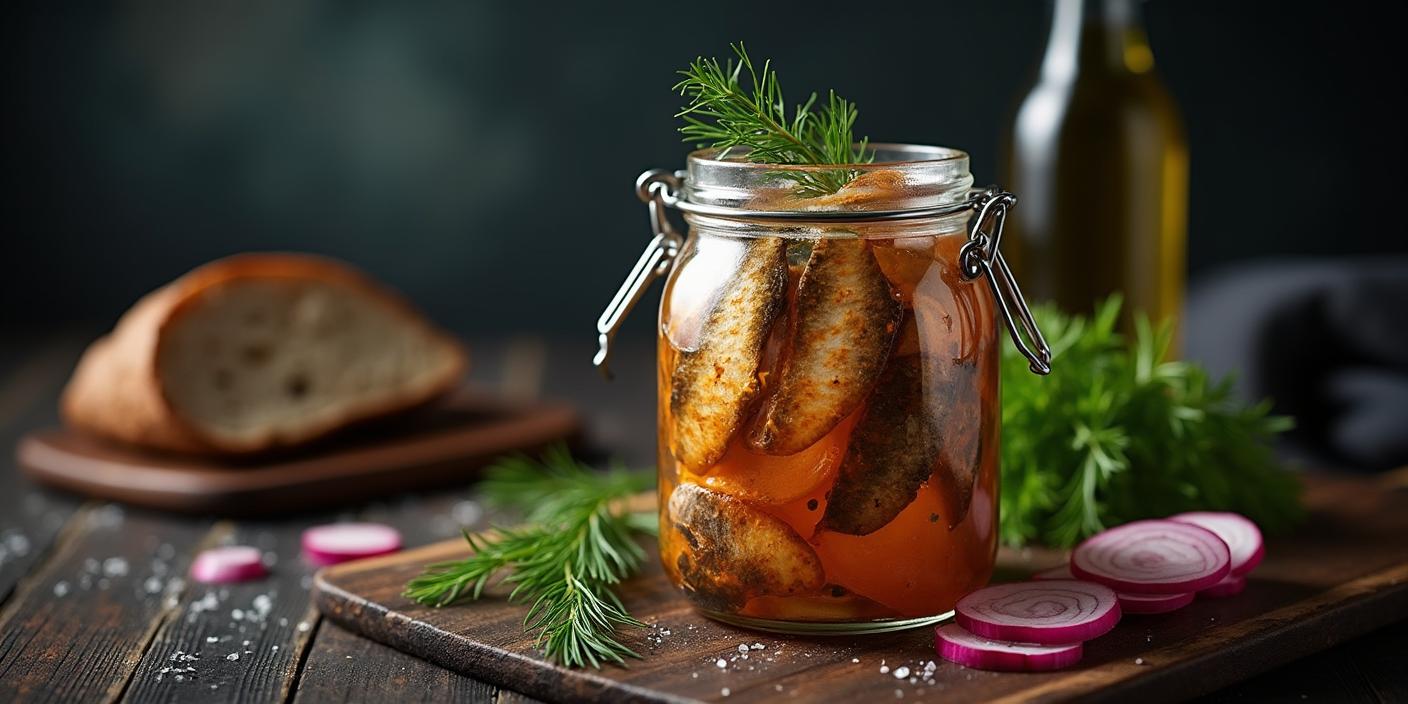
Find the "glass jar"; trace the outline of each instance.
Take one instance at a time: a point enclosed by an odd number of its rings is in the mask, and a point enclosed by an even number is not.
[[[658,333],[660,552],[665,572],[695,605],[712,618],[761,629],[794,632],[891,630],[932,623],[946,616],[958,598],[988,582],[997,546],[999,407],[998,320],[1014,301],[1020,320],[1031,323],[996,249],[1010,194],[973,190],[965,152],[909,145],[875,145],[875,163],[840,167],[757,164],[705,150],[690,155],[686,173],[647,172],[638,184],[651,210],[657,236],[600,323],[604,361],[612,331],[652,278],[669,273],[660,308]],[[1027,327],[1037,352],[1015,338],[1043,374],[1049,357],[1034,326]],[[682,241],[664,216],[667,206],[683,210],[690,234]]]

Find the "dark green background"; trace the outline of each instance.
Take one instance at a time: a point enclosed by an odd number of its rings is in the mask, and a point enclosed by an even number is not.
[[[979,182],[995,181],[1002,131],[1040,56],[1048,7],[1037,0],[901,3],[692,2],[500,2],[372,3],[284,0],[253,3],[164,2],[9,6],[3,26],[6,231],[0,251],[0,309],[8,326],[31,328],[78,322],[107,324],[141,293],[207,259],[249,249],[303,249],[343,256],[403,289],[446,324],[466,333],[532,330],[579,331],[589,348],[596,316],[647,238],[645,212],[632,196],[631,181],[645,167],[679,167],[686,151],[674,131],[673,71],[699,53],[724,54],[731,39],[746,39],[756,56],[773,56],[792,95],[832,87],[860,103],[862,132],[882,140],[939,143],[967,149]],[[1402,3],[1352,1],[1314,4],[1162,0],[1145,7],[1159,68],[1182,105],[1192,149],[1191,266],[1195,276],[1257,257],[1406,251],[1398,203],[1404,180]]]

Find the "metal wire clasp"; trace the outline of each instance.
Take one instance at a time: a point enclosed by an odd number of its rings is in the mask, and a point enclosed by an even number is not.
[[[599,349],[592,362],[608,379],[612,376],[609,366],[611,343],[625,318],[642,297],[653,281],[668,272],[683,243],[684,239],[670,222],[666,214],[667,205],[675,201],[682,184],[681,175],[662,169],[645,171],[637,178],[636,187],[638,197],[647,204],[654,236],[597,322]]]
[[[959,251],[959,261],[964,277],[970,280],[985,275],[1009,331],[1013,343],[1029,362],[1029,367],[1034,374],[1045,375],[1051,371],[1051,351],[1035,321],[1017,283],[999,249],[1006,213],[1016,202],[1015,195],[990,186],[986,191],[977,192],[973,203],[977,212],[970,225],[969,239]]]

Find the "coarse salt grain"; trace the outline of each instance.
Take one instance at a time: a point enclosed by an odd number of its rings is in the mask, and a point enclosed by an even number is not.
[[[715,664],[717,668],[723,669],[727,667],[727,661],[722,658],[718,658]]]
[[[905,666],[901,666],[894,670],[893,674],[896,679],[904,679],[908,677],[910,673],[910,668]]]

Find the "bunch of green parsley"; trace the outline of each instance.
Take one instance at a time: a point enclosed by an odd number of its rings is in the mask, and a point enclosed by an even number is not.
[[[1001,539],[1008,545],[1036,543],[1065,548],[1103,529],[1126,521],[1198,509],[1228,510],[1243,513],[1271,533],[1287,528],[1301,516],[1298,480],[1279,466],[1268,441],[1291,426],[1290,418],[1269,415],[1269,401],[1247,407],[1232,395],[1232,379],[1212,380],[1198,364],[1168,359],[1172,333],[1170,325],[1151,326],[1146,318],[1137,318],[1135,335],[1129,340],[1115,331],[1122,300],[1115,296],[1098,306],[1092,318],[1065,315],[1047,306],[1033,311],[1054,352],[1053,371],[1046,378],[1030,374],[1026,360],[1012,346],[1004,345],[1002,363],[1002,452]]]

